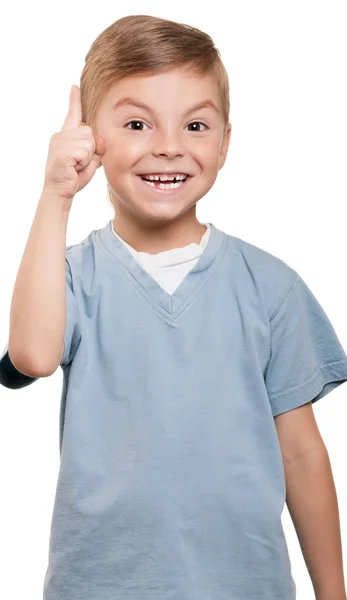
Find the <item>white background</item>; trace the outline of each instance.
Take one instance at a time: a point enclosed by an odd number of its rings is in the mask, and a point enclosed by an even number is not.
[[[210,35],[220,51],[230,79],[232,135],[227,160],[210,192],[197,203],[198,221],[210,223],[277,256],[299,272],[328,314],[345,351],[347,347],[346,232],[347,87],[346,68],[347,46],[346,2],[342,1],[215,1],[209,3],[128,1],[125,10],[117,8],[118,2],[63,1],[42,3],[38,1],[7,3],[0,25],[2,92],[0,97],[2,121],[0,227],[1,277],[0,351],[8,342],[11,297],[17,273],[42,188],[50,135],[60,130],[67,112],[71,84],[78,84],[87,51],[96,37],[115,20],[129,14],[144,14],[167,18],[198,27]],[[1,566],[0,597],[10,600],[40,600],[47,562],[50,525],[59,466],[58,430],[62,372],[60,367],[54,374],[18,391],[0,386],[1,433],[0,438],[1,473],[0,540]],[[347,386],[342,385],[314,405],[315,416],[330,456],[339,503],[344,553],[347,557],[347,506],[346,457]],[[74,199],[68,225],[67,244],[75,244],[114,217],[107,200],[105,174],[101,167],[88,185]],[[313,588],[286,505],[282,516],[299,600],[314,600]]]

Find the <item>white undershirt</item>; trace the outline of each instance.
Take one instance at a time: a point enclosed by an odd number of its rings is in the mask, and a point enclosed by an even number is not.
[[[129,251],[148,274],[154,278],[157,282],[167,293],[172,294],[187,274],[195,265],[207,244],[210,236],[210,223],[204,223],[206,230],[201,239],[200,243],[191,243],[184,247],[171,249],[154,254],[150,254],[145,252],[138,252],[121,238],[115,231],[112,223],[112,230],[115,236],[127,247]]]

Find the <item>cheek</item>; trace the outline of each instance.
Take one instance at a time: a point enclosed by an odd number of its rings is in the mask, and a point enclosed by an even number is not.
[[[204,150],[199,153],[196,158],[203,168],[205,172],[215,171],[218,166],[218,147],[212,147],[206,148],[205,146]]]
[[[105,156],[107,164],[120,165],[134,162],[141,157],[144,151],[147,151],[148,147],[148,141],[143,136],[136,139],[125,132],[118,131],[111,137],[113,138],[106,139],[107,152]]]
[[[104,156],[103,161],[103,166],[106,172],[108,170],[113,172],[115,171],[120,172],[126,169],[129,169],[129,165],[131,165],[136,159],[135,154],[132,148],[125,144],[117,141],[112,141],[112,144],[108,143],[107,147],[107,151]]]
[[[201,138],[198,142],[191,146],[191,155],[203,165],[205,169],[212,168],[218,163],[219,149],[220,144],[218,138],[214,139],[214,136],[208,136],[210,137]],[[190,147],[187,147],[188,152]]]

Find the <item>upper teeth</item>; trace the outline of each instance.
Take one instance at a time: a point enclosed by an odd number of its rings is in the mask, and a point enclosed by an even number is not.
[[[154,175],[144,175],[143,178],[151,180],[169,181],[173,181],[174,179],[178,180],[182,180],[186,178],[186,175],[184,174],[180,174],[176,176],[166,175],[162,176]]]

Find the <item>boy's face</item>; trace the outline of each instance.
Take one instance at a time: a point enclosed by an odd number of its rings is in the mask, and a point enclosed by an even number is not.
[[[104,98],[96,116],[95,132],[104,137],[107,150],[102,161],[106,176],[113,195],[115,209],[141,219],[170,221],[183,215],[202,197],[209,191],[226,159],[231,133],[231,123],[223,133],[224,124],[221,104],[216,81],[212,76],[194,77],[182,69],[175,69],[161,74],[127,77],[113,85]],[[141,180],[140,174],[164,173],[168,171],[193,176],[180,188],[172,193],[159,191]],[[126,96],[149,106],[147,110],[131,104],[115,105]],[[216,105],[218,112],[210,106],[187,112],[195,105],[205,100],[210,100]]]

